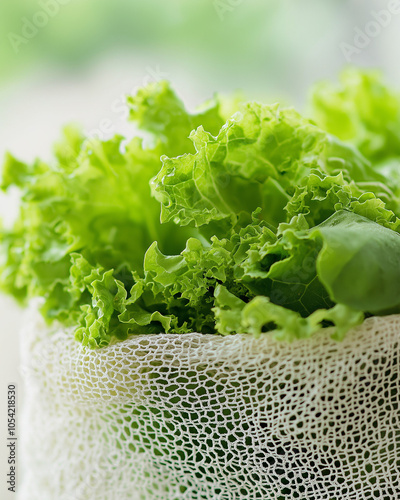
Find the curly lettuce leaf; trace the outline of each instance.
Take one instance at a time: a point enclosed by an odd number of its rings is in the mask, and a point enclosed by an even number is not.
[[[350,328],[362,321],[364,314],[400,313],[400,234],[349,211],[339,211],[318,226],[310,229],[298,229],[298,222],[284,229],[282,236],[276,243],[267,245],[264,252],[259,251],[257,260],[252,254],[253,267],[252,272],[247,272],[247,277],[264,281],[264,291],[259,285],[259,294],[248,302],[237,297],[220,284],[216,289],[214,310],[219,333],[225,334],[247,332],[257,335],[264,331],[273,330],[276,338],[287,340],[309,337],[325,323],[336,325],[335,338],[341,339]],[[268,268],[265,264],[262,272],[263,255],[273,255],[280,258]],[[279,294],[273,293],[275,282],[278,288]],[[324,299],[327,304],[320,304]]]
[[[289,310],[284,307],[272,303],[267,296],[257,296],[246,304],[228,291],[223,286],[219,286],[216,291],[216,304],[214,310],[216,317],[218,333],[227,334],[247,332],[258,337],[264,332],[271,331],[274,338],[280,341],[289,342],[310,337],[323,327],[324,322],[328,321],[335,326],[332,337],[337,340],[341,340],[349,329],[361,323],[364,318],[363,313],[341,304],[336,305],[330,309],[319,309],[304,319],[298,312]]]
[[[280,294],[281,299],[278,303],[299,312],[304,316],[320,308],[321,301],[326,301],[326,308],[334,304],[342,304],[359,311],[374,314],[383,314],[389,311],[400,312],[400,234],[361,215],[340,209],[319,225],[308,229],[302,228],[296,219],[293,224],[282,227],[282,235],[274,245],[267,248],[268,254],[283,256],[287,253],[286,257],[272,264],[266,272],[267,278],[277,281],[278,290],[285,284],[291,286]],[[292,295],[294,299],[298,293],[300,305],[287,302]]]
[[[277,338],[289,340],[308,337],[325,324],[335,324],[335,338],[342,338],[346,331],[362,320],[365,314],[382,314],[400,311],[400,268],[397,264],[400,253],[400,235],[360,215],[342,209],[318,226],[310,228],[302,217],[282,226],[278,238],[264,225],[253,220],[252,224],[232,235],[229,240],[214,237],[210,247],[195,239],[190,239],[185,250],[178,256],[164,256],[154,244],[147,252],[145,262],[145,277],[135,284],[131,303],[145,310],[156,312],[170,319],[167,331],[179,333],[182,327],[204,332],[217,332],[223,334],[250,332],[256,334],[273,329]],[[156,326],[150,316],[148,325]],[[124,320],[127,313],[119,318]]]
[[[396,165],[365,147],[357,149],[361,142],[346,136],[347,143],[292,110],[252,102],[238,106],[237,100],[214,100],[190,114],[166,82],[159,82],[139,91],[129,102],[132,118],[147,137],[128,141],[118,136],[108,141],[86,140],[75,128],[66,128],[63,140],[56,145],[54,163],[35,162],[30,166],[7,155],[1,182],[2,189],[19,188],[22,198],[19,216],[11,229],[1,228],[0,286],[21,301],[37,296],[45,298],[42,312],[46,319],[75,327],[75,339],[93,349],[133,334],[171,332],[179,334],[192,331],[223,334],[246,333],[257,335],[269,331],[281,341],[308,337],[321,327],[333,325],[337,340],[367,315],[400,312],[399,234],[400,222],[400,177],[392,176]],[[374,131],[384,137],[386,118]],[[380,88],[369,85],[365,93]],[[235,113],[226,121],[227,109]]]
[[[302,214],[310,227],[321,223],[337,211],[344,209],[364,216],[377,223],[394,230],[398,230],[400,223],[400,219],[396,216],[398,201],[390,189],[381,183],[371,182],[369,190],[365,190],[365,184],[355,183],[354,181],[348,182],[344,179],[343,172],[333,175],[326,175],[318,170],[312,170],[302,186],[297,186],[294,194],[286,206],[285,209],[289,218]]]
[[[306,184],[311,173],[315,169],[327,175],[335,175],[340,172],[348,182],[353,181],[359,184],[362,193],[361,183],[369,181],[374,186],[384,179],[378,174],[374,173],[366,159],[356,150],[319,129],[292,109],[279,109],[278,105],[268,106],[250,102],[230,119],[215,137],[201,127],[190,135],[197,152],[173,158],[163,157],[163,167],[152,182],[154,196],[161,204],[161,221],[166,222],[173,221],[181,226],[194,225],[204,234],[226,235],[237,224],[242,227],[249,223],[254,210],[261,208],[259,217],[275,227],[288,220],[285,208],[298,186]]]
[[[1,237],[2,259],[0,280],[2,289],[23,301],[30,297],[41,296],[45,298],[43,312],[48,320],[56,319],[73,324],[80,315],[81,308],[97,301],[93,285],[84,293],[72,293],[71,286],[74,262],[73,255],[80,255],[96,269],[111,270],[117,278],[122,274],[125,286],[129,287],[133,284],[132,271],[143,275],[143,257],[149,246],[156,240],[165,253],[176,253],[185,247],[187,239],[197,232],[189,228],[181,229],[172,224],[159,224],[159,205],[151,196],[149,181],[159,171],[161,154],[184,153],[186,147],[184,138],[189,136],[193,125],[204,119],[218,130],[224,121],[218,114],[219,105],[217,101],[197,115],[189,114],[166,84],[149,85],[144,100],[141,92],[136,101],[141,101],[140,112],[132,117],[140,121],[139,125],[153,134],[164,119],[165,135],[159,135],[155,144],[146,147],[142,139],[135,138],[129,142],[118,136],[108,141],[88,140],[74,127],[66,127],[62,140],[55,146],[55,163],[49,164],[39,161],[30,166],[7,154],[3,169],[1,186],[4,191],[16,186],[21,192],[22,200],[19,216],[12,230],[3,229]],[[154,111],[153,100],[159,100],[159,115],[149,116]],[[102,335],[107,338],[105,324]]]
[[[162,154],[170,156],[176,156],[193,151],[193,146],[189,138],[190,132],[201,125],[212,134],[217,134],[225,121],[223,117],[225,106],[216,98],[206,103],[194,114],[189,113],[182,102],[171,88],[167,81],[160,81],[151,83],[138,91],[136,95],[128,97],[128,104],[130,108],[130,117],[140,129],[152,134],[156,142],[162,142]],[[234,110],[235,104],[233,98],[231,104]]]

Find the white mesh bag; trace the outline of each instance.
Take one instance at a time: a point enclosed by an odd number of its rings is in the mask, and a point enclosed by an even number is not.
[[[23,411],[23,442],[22,451],[24,477],[20,489],[20,500],[284,500],[400,499],[400,409],[399,348],[400,316],[367,319],[362,326],[355,328],[341,344],[331,340],[329,330],[322,331],[312,339],[287,344],[274,341],[267,333],[258,339],[248,335],[222,336],[192,333],[184,335],[164,334],[136,336],[100,350],[85,350],[73,340],[72,332],[46,330],[37,312],[26,321],[22,342],[26,398]]]

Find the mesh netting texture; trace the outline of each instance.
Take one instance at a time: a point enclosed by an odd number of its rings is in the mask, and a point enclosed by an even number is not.
[[[99,350],[83,349],[68,331],[48,332],[37,313],[31,312],[22,337],[25,393],[21,425],[23,429],[21,456],[24,475],[20,490],[19,500],[292,500],[400,499],[400,393],[399,360],[400,316],[368,319],[339,343],[331,340],[329,330],[322,331],[312,339],[287,344],[274,341],[267,333],[257,339],[243,334],[226,337],[193,333],[184,335],[164,334],[138,336]]]

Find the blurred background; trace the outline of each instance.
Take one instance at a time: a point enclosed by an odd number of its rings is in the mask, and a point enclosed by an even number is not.
[[[126,123],[125,95],[152,81],[168,78],[190,109],[217,92],[227,93],[240,89],[250,98],[290,103],[304,110],[309,88],[318,79],[335,79],[342,68],[349,65],[380,68],[392,84],[400,89],[400,67],[398,60],[400,41],[400,2],[392,0],[229,0],[3,0],[0,4],[0,158],[8,150],[21,159],[31,162],[36,156],[51,159],[51,146],[65,123],[79,123],[87,134],[107,138],[118,132],[129,136],[131,129]],[[9,298],[0,297],[1,364],[0,431],[2,472],[5,468],[6,386],[19,380],[18,363],[18,331],[22,314]],[[5,218],[12,216],[12,202],[2,196],[0,208]]]
[[[15,0],[0,2],[0,155],[7,148],[27,161],[37,155],[49,155],[51,145],[58,136],[60,127],[66,122],[79,122],[88,133],[99,129],[104,136],[119,132],[126,133],[124,96],[147,82],[164,78],[168,78],[189,106],[194,106],[214,93],[242,89],[249,98],[279,100],[292,103],[300,108],[304,105],[310,85],[317,80],[336,77],[340,69],[347,64],[380,67],[394,83],[400,79],[400,66],[396,64],[400,35],[400,14],[382,14],[395,0],[301,0],[153,0]],[[382,20],[376,31],[372,25],[380,15]]]

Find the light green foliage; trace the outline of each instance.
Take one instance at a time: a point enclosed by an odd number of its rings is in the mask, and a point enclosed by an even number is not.
[[[399,176],[390,175],[400,150],[396,145],[400,131],[397,120],[398,100],[373,73],[349,72],[343,78],[343,88],[317,87],[313,100],[318,127],[292,109],[282,109],[278,106],[214,99],[195,114],[189,114],[166,82],[151,84],[129,99],[132,120],[149,135],[145,142],[137,137],[129,142],[120,137],[104,142],[84,139],[75,129],[66,128],[63,140],[56,146],[56,161],[51,165],[38,161],[29,166],[8,155],[3,168],[2,189],[17,186],[23,194],[19,217],[11,230],[2,229],[1,287],[22,301],[35,296],[44,297],[43,315],[50,321],[56,319],[68,325],[77,325],[76,338],[88,347],[106,346],[113,338],[124,339],[130,334],[162,332],[247,333],[258,335],[269,331],[281,341],[309,337],[322,326],[335,325],[335,338],[342,339],[348,329],[362,321],[365,315],[400,312]],[[226,122],[226,109],[234,113]]]
[[[343,140],[353,143],[365,157],[376,162],[392,157],[398,157],[400,153],[400,137],[399,133],[400,121],[400,95],[392,91],[385,85],[379,72],[362,72],[355,69],[350,69],[342,73],[339,86],[328,82],[323,82],[316,85],[311,95],[312,115],[319,126]]]

